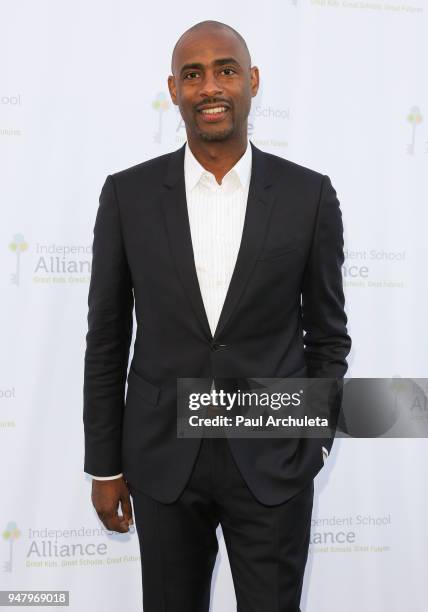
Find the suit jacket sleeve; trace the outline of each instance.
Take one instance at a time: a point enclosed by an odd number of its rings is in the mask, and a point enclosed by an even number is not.
[[[121,451],[122,424],[124,408],[124,396],[130,345],[132,337],[134,300],[131,278],[123,242],[119,209],[113,177],[109,175],[102,188],[94,228],[92,270],[88,296],[88,327],[84,365],[84,404],[83,415],[85,442],[84,472],[102,477],[122,472]]]
[[[304,274],[302,290],[302,324],[304,332],[305,357],[309,377],[322,378],[343,378],[348,368],[346,359],[351,347],[351,339],[347,333],[347,318],[344,308],[345,301],[343,289],[342,270],[344,260],[343,245],[343,226],[340,205],[335,191],[328,176],[323,176],[312,244]]]

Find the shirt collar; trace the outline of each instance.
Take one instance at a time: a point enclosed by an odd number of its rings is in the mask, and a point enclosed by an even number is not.
[[[184,163],[184,168],[186,188],[190,192],[203,178],[207,179],[205,184],[220,188],[224,185],[228,184],[232,177],[237,177],[241,187],[247,187],[250,183],[252,159],[252,149],[249,141],[247,139],[247,146],[245,152],[233,167],[226,174],[223,178],[221,186],[217,183],[214,174],[206,170],[195,157],[190,148],[187,141],[185,146]]]

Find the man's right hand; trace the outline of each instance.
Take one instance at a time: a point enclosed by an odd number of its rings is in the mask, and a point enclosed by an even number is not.
[[[100,519],[105,527],[109,530],[123,533],[129,531],[129,525],[134,525],[129,489],[123,476],[119,478],[108,480],[92,480],[92,490],[91,499],[94,507]],[[122,515],[118,515],[119,501],[121,505]]]

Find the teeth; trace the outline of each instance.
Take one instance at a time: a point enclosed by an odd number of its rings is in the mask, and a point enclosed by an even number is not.
[[[226,107],[215,107],[217,108],[204,109],[203,108],[202,113],[207,114],[213,114],[223,112],[226,110]]]

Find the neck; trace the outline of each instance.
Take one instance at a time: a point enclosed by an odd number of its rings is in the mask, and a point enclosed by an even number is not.
[[[194,156],[203,167],[214,175],[218,183],[221,184],[223,178],[245,153],[248,143],[247,135],[245,134],[239,139],[231,139],[224,141],[218,141],[206,142],[194,137],[189,134],[187,142]]]

